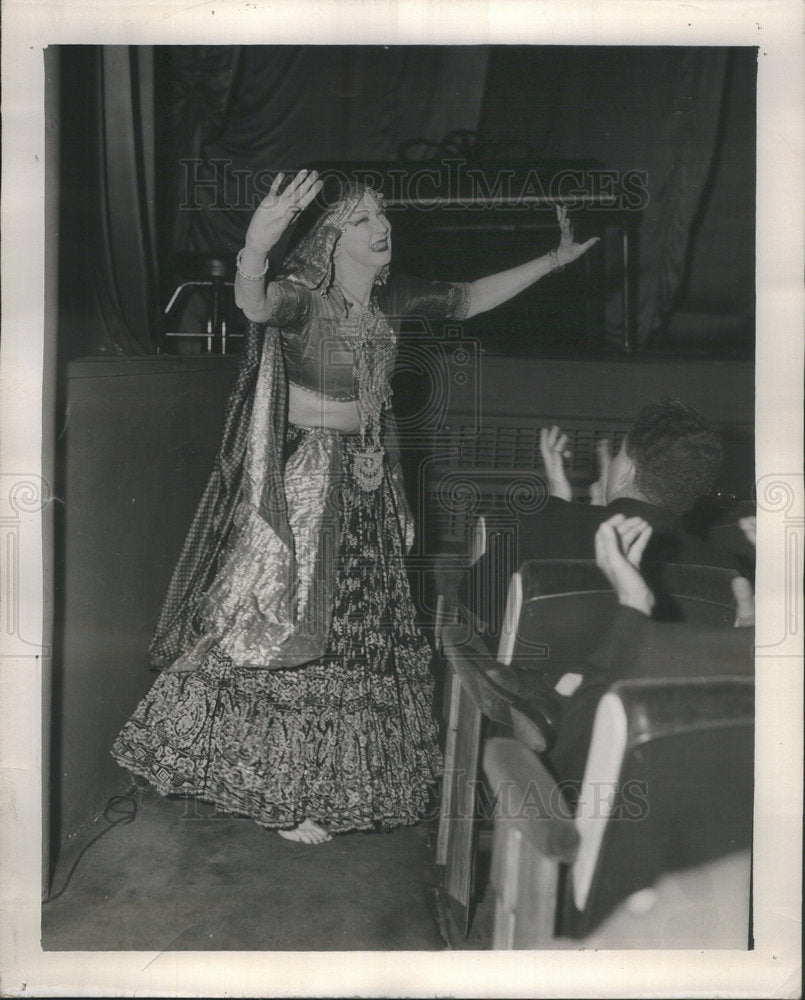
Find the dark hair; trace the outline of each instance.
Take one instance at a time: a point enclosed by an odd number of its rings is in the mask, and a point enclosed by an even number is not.
[[[635,487],[649,501],[679,513],[687,512],[712,486],[722,458],[722,448],[720,438],[697,412],[677,399],[665,399],[642,408],[626,439],[626,450],[635,467]]]

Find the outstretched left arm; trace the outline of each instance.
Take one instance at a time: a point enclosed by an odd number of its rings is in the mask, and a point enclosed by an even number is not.
[[[559,222],[561,237],[557,250],[510,269],[478,279],[469,285],[471,295],[467,318],[489,310],[507,301],[553,271],[575,261],[600,240],[596,236],[582,244],[574,243],[572,226],[568,218],[566,208],[557,205],[557,217]]]

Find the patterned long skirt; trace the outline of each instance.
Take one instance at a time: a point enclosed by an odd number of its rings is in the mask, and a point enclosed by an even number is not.
[[[354,829],[386,829],[419,821],[432,803],[433,788],[442,770],[434,713],[430,647],[415,623],[415,612],[403,563],[403,545],[388,476],[375,491],[364,491],[349,477],[344,487],[342,532],[334,614],[327,655],[300,667],[283,669],[241,668],[214,646],[194,673],[161,673],[118,736],[110,751],[120,765],[148,780],[161,794],[180,794],[216,803],[223,811],[244,815],[269,828],[289,828],[309,817],[336,833]]]

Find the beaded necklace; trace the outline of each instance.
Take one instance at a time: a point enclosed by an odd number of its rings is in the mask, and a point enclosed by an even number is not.
[[[381,412],[389,407],[392,391],[389,381],[396,355],[396,337],[387,319],[373,299],[365,306],[352,299],[341,285],[336,282],[347,309],[347,320],[343,326],[344,337],[353,349],[353,373],[358,389],[358,407],[360,423],[361,450],[354,455],[354,476],[363,490],[374,490],[381,483],[383,475],[383,450],[381,444]],[[357,318],[352,318],[353,311],[357,312]]]

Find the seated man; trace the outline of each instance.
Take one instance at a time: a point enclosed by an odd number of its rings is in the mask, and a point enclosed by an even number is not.
[[[739,567],[732,553],[687,531],[681,516],[712,487],[723,455],[719,437],[697,412],[676,399],[644,406],[614,458],[605,450],[598,453],[602,464],[600,481],[593,487],[593,504],[572,502],[571,488],[564,470],[566,438],[557,427],[541,432],[541,445],[550,495],[538,510],[512,514],[510,521],[497,515],[487,518],[488,553],[476,563],[464,590],[481,596],[491,635],[499,633],[509,576],[526,559],[594,559],[595,535],[600,523],[616,514],[641,518],[653,528],[643,565],[655,587],[659,587],[662,566],[668,562],[715,566],[737,571]]]
[[[694,677],[753,674],[754,630],[750,628],[718,629],[686,623],[670,623],[651,621],[655,597],[638,568],[652,534],[651,526],[639,518],[626,518],[618,514],[599,525],[595,538],[596,561],[618,596],[619,609],[604,640],[586,665],[583,682],[563,705],[556,743],[550,753],[550,762],[569,799],[574,802],[583,775],[598,701],[614,682],[621,679]]]
[[[654,530],[644,559],[734,567],[730,554],[686,531],[682,517],[713,485],[723,455],[719,437],[696,411],[676,399],[647,405],[642,409],[614,458],[606,448],[600,449],[601,477],[592,489],[593,504],[574,503],[564,467],[566,438],[557,427],[541,431],[541,448],[551,495],[541,511],[518,518],[521,561],[527,558],[594,558],[594,538],[599,524],[616,513],[644,519]]]

